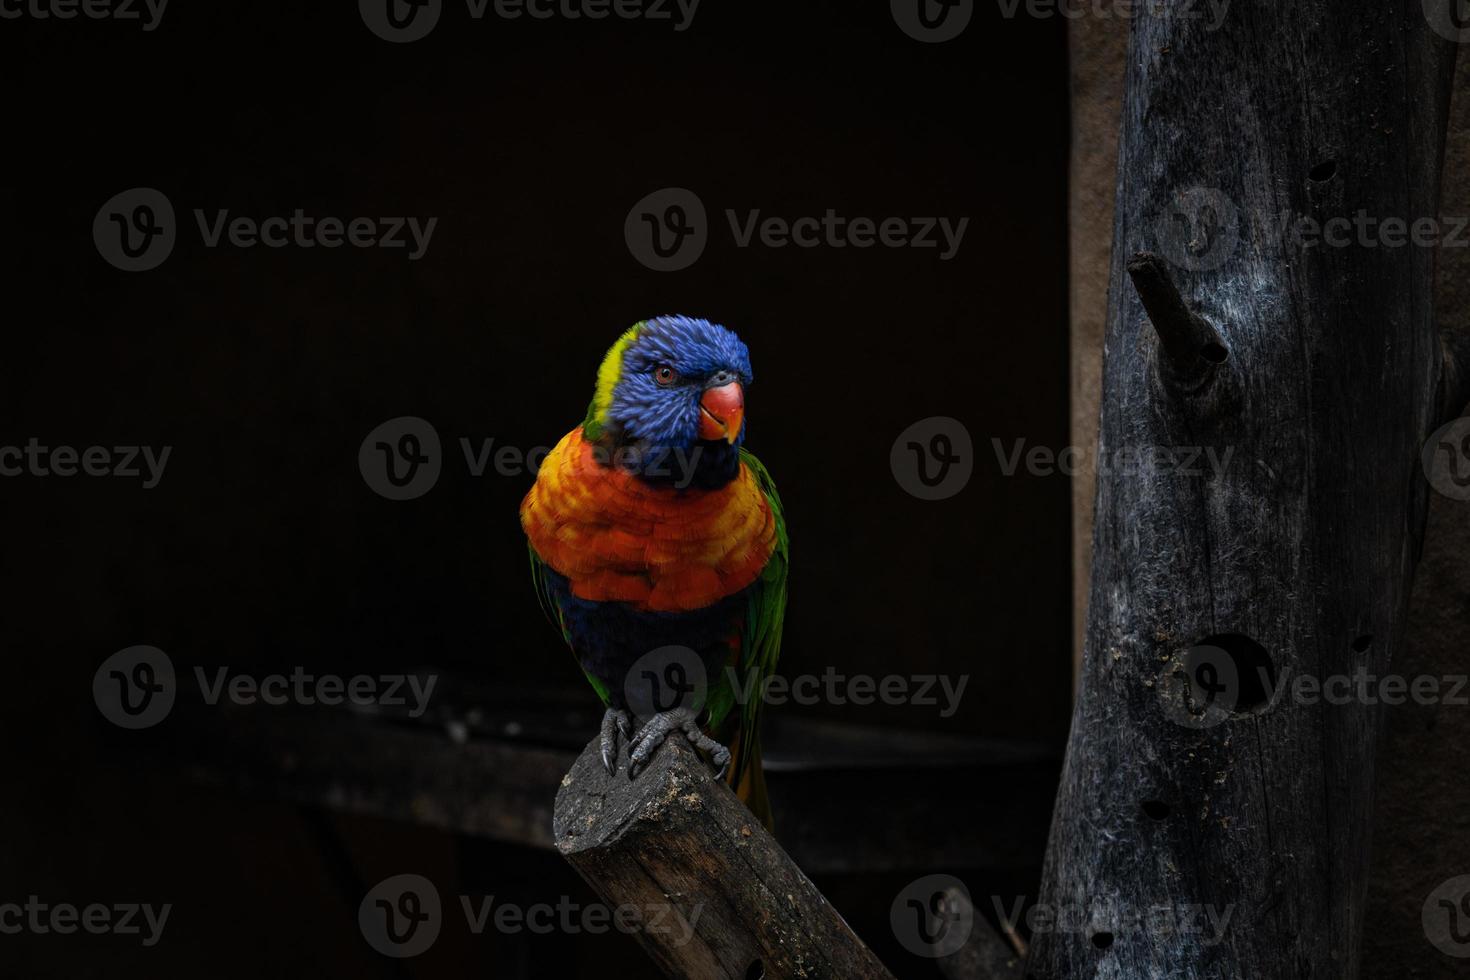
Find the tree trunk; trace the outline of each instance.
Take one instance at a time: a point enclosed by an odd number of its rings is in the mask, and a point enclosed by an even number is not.
[[[1375,820],[1375,841],[1363,964],[1363,975],[1436,980],[1465,977],[1470,945],[1429,941],[1423,921],[1426,904],[1432,914],[1449,915],[1429,899],[1449,879],[1470,872],[1470,779],[1470,712],[1460,698],[1447,697],[1429,704],[1411,700],[1390,709],[1381,761]],[[1467,663],[1466,641],[1470,626],[1470,502],[1432,492],[1421,560],[1416,573],[1405,646],[1395,654],[1394,673],[1408,677],[1463,678]],[[1470,59],[1462,58],[1456,68],[1440,206],[1447,227],[1470,216]],[[1436,312],[1440,328],[1463,330],[1470,321],[1470,251],[1463,231],[1445,243],[1438,255]]]
[[[1463,399],[1460,371],[1445,372],[1432,309],[1433,249],[1404,244],[1392,227],[1435,215],[1453,48],[1416,2],[1390,7],[1363,2],[1235,0],[1217,26],[1212,8],[1136,5],[1126,88],[1105,356],[1091,591],[1081,686],[1048,849],[1029,970],[1035,977],[1355,977],[1361,940],[1379,706],[1359,697],[1339,706],[1311,696],[1308,682],[1384,672],[1399,642],[1428,497],[1419,454],[1427,437]],[[1353,222],[1327,237],[1307,223]]]

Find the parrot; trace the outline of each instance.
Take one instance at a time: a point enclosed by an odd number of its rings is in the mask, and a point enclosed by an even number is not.
[[[599,364],[587,416],[546,455],[518,512],[528,543],[533,585],[543,611],[571,651],[605,708],[598,737],[604,768],[616,775],[620,739],[629,752],[628,778],[635,778],[667,737],[678,732],[703,753],[746,806],[769,828],[771,820],[759,750],[760,696],[779,659],[787,600],[789,545],[782,502],[767,468],[746,448],[745,389],[753,382],[749,350],[733,331],[707,320],[670,314],[638,322],[618,336]],[[696,697],[642,706],[639,665],[653,662],[655,680],[703,679]]]

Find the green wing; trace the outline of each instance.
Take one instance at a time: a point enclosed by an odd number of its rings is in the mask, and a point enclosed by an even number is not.
[[[546,575],[547,566],[528,542],[528,551],[534,588],[543,613],[549,621],[557,628],[568,647],[575,654],[572,638],[564,617],[549,591]],[[605,685],[597,678],[584,670],[584,674],[606,707],[610,703],[610,695]]]
[[[749,604],[737,670],[740,675],[741,703],[736,704],[736,693],[730,684],[719,685],[711,691],[709,704],[711,728],[718,727],[732,709],[738,710],[738,727],[741,750],[729,782],[733,786],[739,786],[746,765],[755,754],[759,715],[765,682],[773,675],[779,657],[787,598],[787,580],[789,560],[789,542],[782,504],[773,480],[763,464],[751,453],[742,448],[740,455],[766,498],[775,522],[776,544],[769,560],[749,592]]]

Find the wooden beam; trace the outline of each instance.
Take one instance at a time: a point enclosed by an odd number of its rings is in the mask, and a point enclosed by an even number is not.
[[[554,808],[553,834],[558,850],[610,907],[638,909],[643,922],[669,922],[667,930],[639,929],[634,936],[669,977],[742,980],[749,978],[890,978],[889,973],[779,845],[682,738],[668,738],[644,772],[630,780],[625,746],[616,773],[610,776],[602,765],[598,740],[594,739],[564,778]]]
[[[113,728],[98,716],[98,742],[122,764],[177,772],[192,781],[239,792],[541,848],[551,849],[551,807],[562,775],[576,762],[584,736],[596,730],[602,706],[581,693],[487,690],[460,676],[442,673],[432,709],[417,719],[402,712],[364,712],[341,707],[212,706],[182,698],[166,722],[120,743]],[[1039,868],[1061,760],[1054,748],[1024,741],[922,733],[787,717],[774,712],[764,725],[766,771],[783,847],[808,873],[918,872],[934,868],[1029,872]],[[885,786],[885,835],[877,835],[847,819],[854,807],[866,805],[874,780]],[[1006,788],[974,800],[952,793],[956,784]]]
[[[941,917],[972,922],[972,927],[965,943],[953,953],[937,960],[937,966],[946,980],[1022,980],[1024,961],[1022,954],[1015,949],[977,913],[968,895],[960,889],[950,888],[943,893],[939,913]]]

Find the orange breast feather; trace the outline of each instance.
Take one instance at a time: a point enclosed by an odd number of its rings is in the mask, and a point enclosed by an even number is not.
[[[595,601],[620,601],[651,611],[684,611],[703,608],[752,584],[765,565],[775,545],[776,525],[768,503],[743,463],[737,477],[720,490],[676,489],[652,486],[618,467],[600,465],[578,427],[562,439],[541,466],[535,483],[519,509],[522,525],[539,558],[570,581],[574,596]]]

